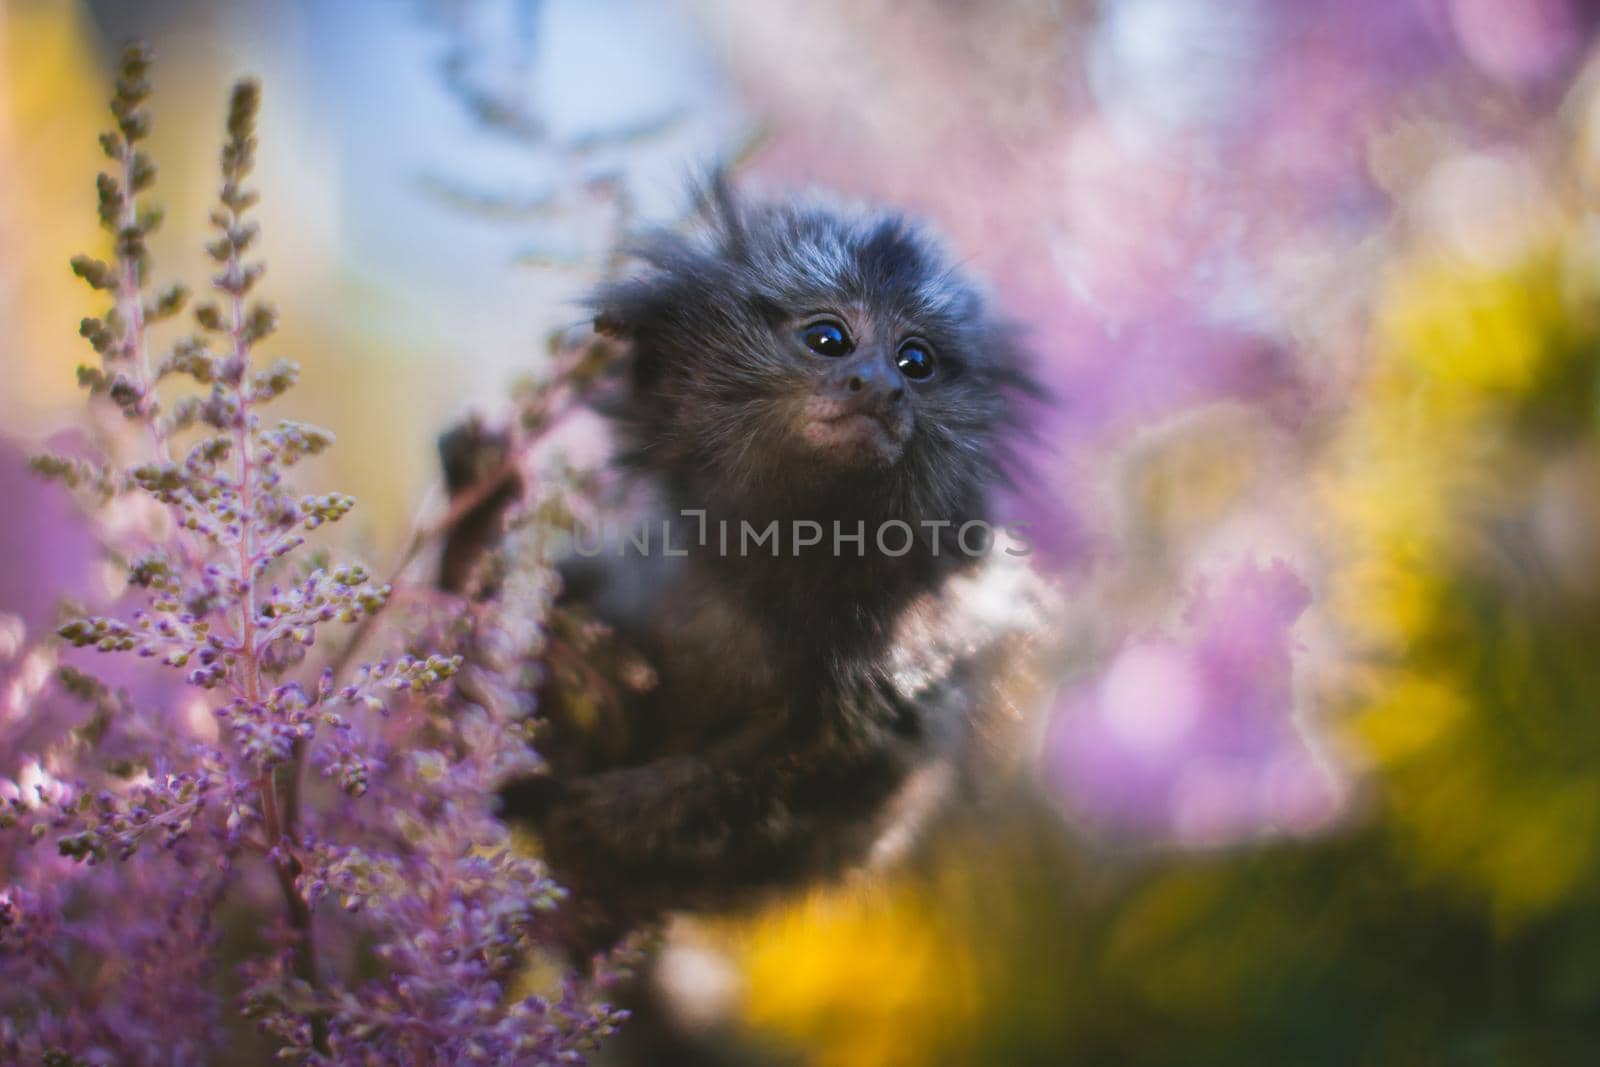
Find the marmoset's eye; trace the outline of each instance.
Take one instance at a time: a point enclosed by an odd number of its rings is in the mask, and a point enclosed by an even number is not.
[[[896,361],[898,368],[905,377],[912,380],[926,380],[934,374],[935,362],[931,348],[924,342],[914,339],[906,342],[901,346],[897,354]]]
[[[853,349],[853,345],[842,327],[835,322],[824,320],[807,325],[801,332],[801,338],[804,344],[815,353],[826,356],[837,357],[849,354]]]

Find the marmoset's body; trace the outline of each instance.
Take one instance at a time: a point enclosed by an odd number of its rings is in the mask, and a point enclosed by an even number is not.
[[[920,234],[897,218],[792,204],[746,205],[712,182],[705,231],[697,236],[658,235],[638,249],[644,269],[596,294],[596,327],[627,344],[625,399],[615,414],[624,467],[651,485],[672,525],[670,556],[657,538],[650,551],[573,560],[564,596],[590,609],[654,667],[659,683],[628,700],[613,736],[583,739],[562,722],[559,693],[543,695],[551,733],[539,743],[551,773],[510,783],[503,793],[505,818],[536,827],[555,875],[600,939],[668,909],[722,909],[759,891],[828,875],[860,861],[884,829],[886,807],[916,768],[950,749],[965,729],[968,663],[940,652],[912,685],[895,672],[906,642],[937,642],[936,610],[946,582],[979,562],[956,538],[964,523],[988,519],[989,492],[1001,478],[1016,397],[1030,388],[1011,339],[990,317],[978,296]],[[745,531],[764,532],[776,519],[779,539],[752,545]]]

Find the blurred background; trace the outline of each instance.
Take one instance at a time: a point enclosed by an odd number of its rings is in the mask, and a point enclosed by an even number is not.
[[[45,627],[55,596],[89,580],[65,504],[21,470],[27,449],[81,423],[76,324],[95,304],[66,267],[73,252],[101,249],[92,206],[111,62],[127,38],[156,47],[154,151],[168,220],[154,247],[159,277],[197,278],[226,85],[245,72],[265,81],[260,181],[268,290],[286,322],[274,348],[304,365],[296,413],[340,436],[315,480],[357,496],[365,551],[391,558],[433,481],[433,438],[467,410],[503,411],[512,381],[540,369],[549,332],[581,321],[580,294],[607,270],[617,236],[683,214],[685,179],[713,159],[737,159],[742,184],[773,193],[814,186],[926,216],[1024,331],[1053,394],[1007,517],[1033,522],[1034,564],[1061,599],[1025,673],[994,696],[1013,723],[980,792],[899,866],[747,917],[675,927],[661,961],[659,1014],[609,1050],[610,1062],[853,1065],[996,1064],[1581,1064],[1600,1051],[1600,56],[1600,9],[1584,0],[482,0],[4,0],[0,29],[0,613]]]

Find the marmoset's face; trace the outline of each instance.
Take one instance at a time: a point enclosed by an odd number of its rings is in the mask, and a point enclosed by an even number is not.
[[[1011,340],[992,322],[975,292],[917,230],[893,216],[850,214],[790,205],[745,207],[728,201],[710,242],[667,237],[645,254],[656,272],[613,286],[601,301],[602,314],[632,337],[636,359],[634,449],[638,460],[732,503],[782,497],[794,505],[846,491],[889,502],[897,511],[953,509],[981,496],[994,479],[1014,393],[1024,381]]]
[[[853,307],[814,312],[791,324],[794,358],[805,366],[810,388],[789,413],[791,430],[824,461],[850,465],[891,466],[900,460],[916,423],[916,394],[932,387],[937,374],[937,358],[931,343],[917,333],[914,324],[878,319],[863,308]]]

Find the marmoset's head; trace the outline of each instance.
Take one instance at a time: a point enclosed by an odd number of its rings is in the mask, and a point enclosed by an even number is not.
[[[1000,471],[1016,395],[1029,389],[1013,339],[990,316],[978,294],[929,240],[896,215],[851,213],[802,202],[742,204],[718,175],[706,189],[701,233],[654,235],[636,249],[644,270],[602,289],[595,298],[597,328],[631,342],[631,378],[625,416],[631,463],[667,477],[687,506],[802,508],[815,501],[837,510],[843,501],[871,499],[885,513],[906,517],[955,519],[974,515]]]

